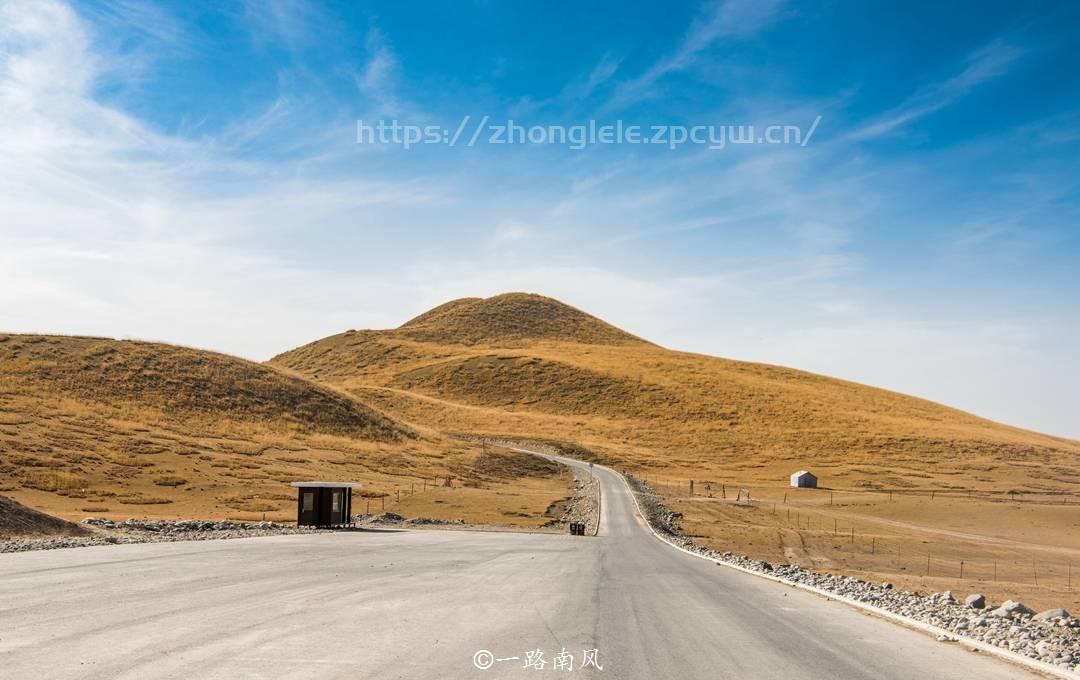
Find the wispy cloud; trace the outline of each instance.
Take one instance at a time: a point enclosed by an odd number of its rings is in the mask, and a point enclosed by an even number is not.
[[[977,86],[1007,73],[1024,52],[1021,48],[1001,41],[994,41],[969,55],[964,68],[954,76],[921,89],[898,106],[882,114],[848,135],[847,139],[856,141],[876,138],[896,132],[908,124],[944,108],[966,95]]]
[[[261,43],[280,44],[292,51],[298,51],[311,43],[326,27],[322,20],[318,6],[308,0],[242,0],[242,24],[246,26],[255,41]]]
[[[114,0],[108,3],[90,4],[81,8],[80,13],[92,21],[99,30],[99,35],[107,39],[112,36],[123,35],[129,38],[133,35],[142,36],[148,44],[141,46],[143,54],[148,57],[172,52],[187,55],[194,53],[204,45],[203,39],[176,16],[160,5],[146,0]]]
[[[584,78],[569,83],[563,90],[561,99],[566,102],[575,102],[587,99],[599,88],[608,82],[618,70],[622,60],[607,52]]]
[[[377,27],[371,27],[367,32],[365,43],[368,59],[355,80],[359,90],[379,112],[392,115],[401,113],[403,106],[398,90],[398,80],[400,73],[400,63],[387,38]]]
[[[659,81],[667,75],[687,69],[695,65],[702,53],[721,39],[749,35],[757,32],[777,19],[783,6],[783,0],[716,0],[708,5],[703,14],[693,21],[686,34],[676,50],[655,63],[638,76],[617,86],[610,105],[623,106],[650,97]]]

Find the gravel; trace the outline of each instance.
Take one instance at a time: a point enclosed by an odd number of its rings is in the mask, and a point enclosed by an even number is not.
[[[143,520],[131,519],[121,522],[97,518],[86,518],[81,524],[94,532],[85,536],[27,536],[0,540],[0,553],[116,544],[228,539],[315,532],[319,529],[268,522],[247,523],[228,520],[217,521],[203,520]]]
[[[1080,671],[1080,621],[1061,608],[1037,614],[1021,603],[1009,600],[993,608],[981,594],[974,594],[958,601],[951,592],[927,594],[898,590],[888,583],[874,584],[855,578],[817,572],[796,565],[771,563],[728,552],[719,552],[702,547],[683,535],[679,527],[681,515],[670,511],[650,487],[640,480],[628,475],[627,479],[650,525],[668,542],[722,563],[773,576],[791,584],[806,585],[949,631],[942,641],[976,640],[1074,672]]]
[[[599,517],[598,507],[600,488],[598,480],[593,475],[587,475],[577,468],[572,468],[575,478],[575,490],[565,512],[556,523],[566,528],[571,523],[584,523],[586,536],[596,534]]]
[[[388,525],[395,526],[399,525],[408,526],[436,526],[449,525],[458,526],[465,525],[464,519],[446,520],[437,518],[419,517],[407,519],[400,515],[390,512],[385,512],[380,514],[362,514],[354,517],[354,524],[362,526],[377,526]]]

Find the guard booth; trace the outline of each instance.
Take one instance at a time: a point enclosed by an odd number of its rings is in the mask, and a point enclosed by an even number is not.
[[[352,490],[361,487],[359,483],[335,482],[297,481],[290,485],[298,489],[297,526],[332,527],[346,526],[351,524]]]

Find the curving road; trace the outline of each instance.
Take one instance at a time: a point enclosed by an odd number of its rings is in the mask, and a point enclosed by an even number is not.
[[[615,473],[596,467],[605,498],[598,538],[514,533],[418,530],[341,533],[185,543],[125,545],[0,555],[0,677],[59,680],[69,678],[380,678],[457,679],[559,677],[553,658],[564,649],[573,659],[572,677],[633,679],[914,678],[995,679],[1033,677],[1020,669],[809,594],[681,553],[657,541],[642,524],[625,484]],[[529,651],[542,650],[545,667],[524,669]],[[601,670],[581,667],[584,651],[593,649]]]

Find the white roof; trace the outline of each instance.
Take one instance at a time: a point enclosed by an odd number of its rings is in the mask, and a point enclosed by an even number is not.
[[[305,488],[349,488],[353,489],[360,488],[361,484],[357,483],[343,482],[308,481],[298,481],[290,483],[292,487]]]
[[[804,475],[811,474],[811,473],[805,470],[794,472],[792,476],[800,476]]]

